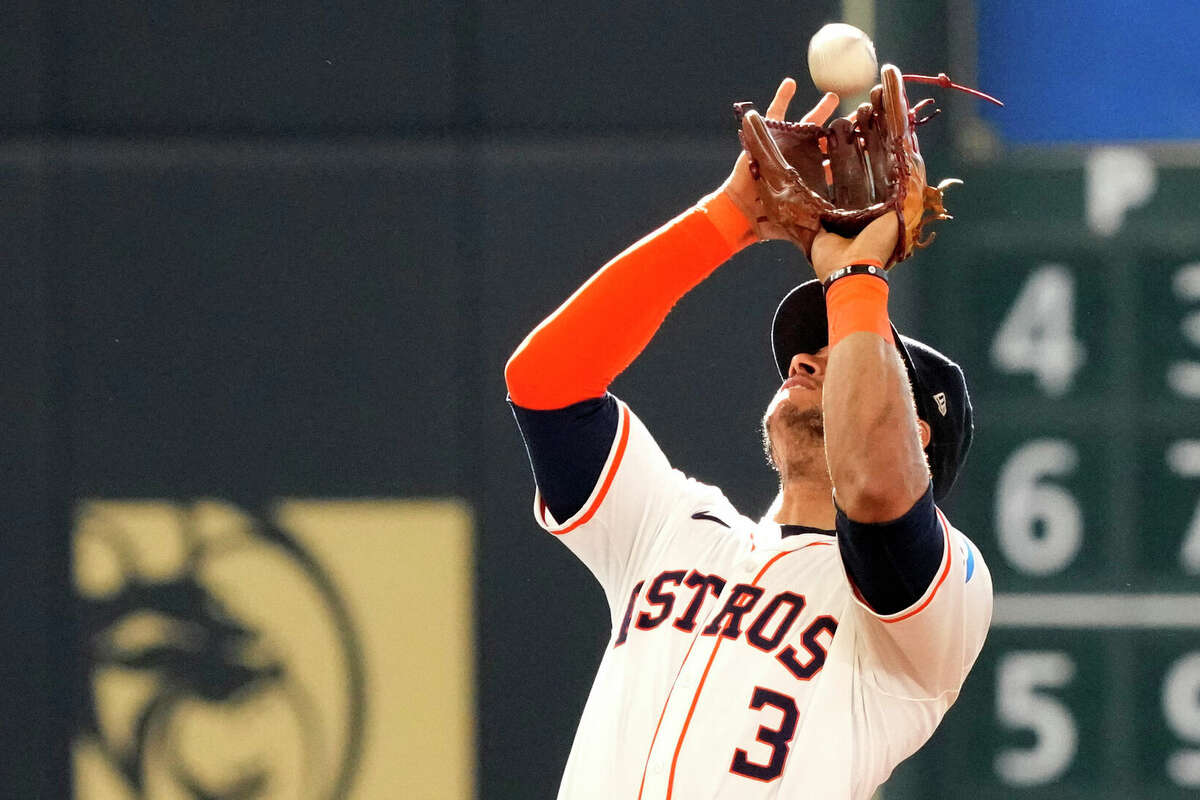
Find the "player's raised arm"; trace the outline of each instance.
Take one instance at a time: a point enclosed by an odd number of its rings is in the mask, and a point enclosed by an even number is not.
[[[891,214],[877,219],[852,240],[822,230],[813,243],[812,258],[818,278],[827,283],[826,300],[830,331],[830,348],[824,388],[824,405],[827,460],[839,507],[852,520],[869,524],[894,520],[908,512],[930,487],[930,473],[922,447],[929,439],[919,426],[910,384],[895,343],[887,311],[889,285],[882,267],[894,249],[897,235],[897,218]]]
[[[829,340],[823,395],[826,456],[838,511],[838,543],[843,563],[860,602],[870,610],[863,643],[878,681],[901,696],[951,702],[983,643],[991,613],[991,586],[987,568],[967,538],[951,527],[933,503],[948,493],[971,439],[970,406],[960,369],[942,355],[912,339],[898,342],[887,312],[889,284],[882,267],[895,247],[897,224],[891,213],[874,221],[852,239],[821,231],[811,249],[814,269],[824,284]]]

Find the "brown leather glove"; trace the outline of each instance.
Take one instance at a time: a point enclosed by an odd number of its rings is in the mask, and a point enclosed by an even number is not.
[[[943,191],[960,180],[947,178],[934,187],[927,186],[925,166],[919,150],[915,128],[929,118],[918,120],[916,113],[934,101],[928,99],[910,108],[899,68],[889,64],[881,68],[881,83],[870,91],[870,101],[845,118],[836,118],[826,126],[765,119],[748,102],[734,105],[741,122],[740,139],[751,160],[750,166],[768,220],[781,228],[809,257],[814,236],[823,227],[842,236],[853,237],[875,218],[893,211],[899,215],[900,235],[887,268],[909,257],[915,248],[927,246],[935,236],[922,237],[924,225],[932,219],[951,219],[943,205]],[[942,74],[942,85],[954,85]]]

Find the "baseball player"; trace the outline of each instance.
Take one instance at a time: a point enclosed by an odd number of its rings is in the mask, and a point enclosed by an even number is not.
[[[763,220],[746,154],[722,187],[606,264],[525,339],[505,367],[510,401],[525,440],[536,481],[534,517],[586,564],[604,588],[613,631],[580,722],[560,788],[559,798],[821,798],[868,798],[900,762],[924,744],[954,700],[982,645],[991,616],[991,576],[975,547],[935,506],[951,488],[971,440],[971,410],[962,372],[939,352],[896,333],[888,318],[885,264],[898,240],[896,215],[881,216],[852,239],[818,232],[810,256],[817,277],[785,296],[774,317],[773,344],[782,384],[765,411],[764,437],[780,482],[780,495],[758,522],[735,510],[719,490],[675,470],[637,416],[607,386],[644,348],[674,303],[742,247],[780,234]],[[785,79],[766,116],[782,120],[796,86]],[[827,95],[805,119],[822,124],[837,106],[837,96]]]

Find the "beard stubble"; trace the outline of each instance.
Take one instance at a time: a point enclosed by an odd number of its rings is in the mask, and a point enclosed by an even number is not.
[[[790,402],[783,401],[764,417],[762,427],[764,453],[770,466],[785,480],[812,475],[827,475],[827,467],[824,449],[824,423],[823,410],[819,405],[803,409],[798,408]],[[786,463],[781,463],[775,443],[785,441],[789,444],[784,449],[787,455]]]

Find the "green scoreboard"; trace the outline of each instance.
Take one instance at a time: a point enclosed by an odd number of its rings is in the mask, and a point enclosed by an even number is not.
[[[1053,163],[971,169],[946,201],[957,219],[940,225],[937,243],[900,268],[896,282],[913,302],[908,328],[964,365],[976,409],[976,443],[947,511],[954,523],[978,544],[991,569],[996,593],[994,621],[986,646],[960,697],[932,743],[885,788],[884,797],[1054,798],[1168,798],[1200,795],[1200,169],[1163,164],[1136,149],[1105,149],[1070,156],[1073,167]]]

